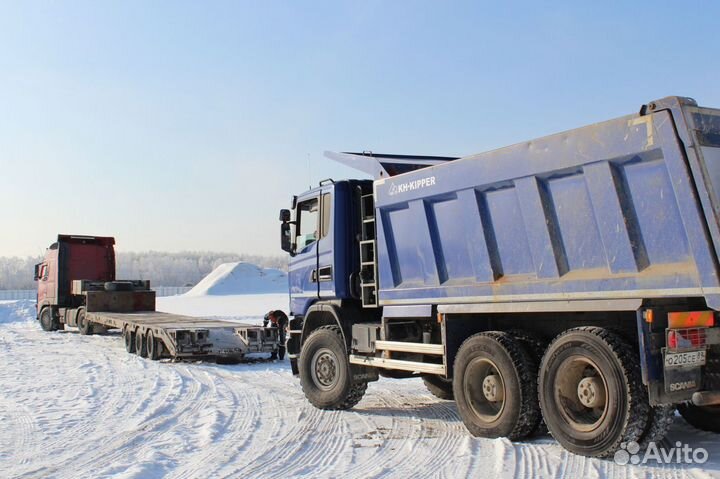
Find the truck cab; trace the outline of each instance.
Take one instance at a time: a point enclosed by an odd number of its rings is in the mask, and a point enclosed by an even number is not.
[[[360,267],[358,239],[362,226],[359,213],[361,197],[371,191],[372,182],[368,180],[347,180],[339,181],[325,180],[317,187],[293,198],[292,210],[281,211],[283,249],[290,253],[289,274],[290,311],[293,316],[304,317],[311,306],[319,301],[351,301],[360,299],[359,277]]]
[[[35,265],[34,279],[38,282],[37,316],[40,320],[44,314],[46,320],[42,325],[51,329],[61,329],[65,321],[60,321],[60,315],[79,306],[77,297],[71,291],[73,279],[79,278],[103,282],[115,280],[115,269],[114,238],[76,235],[58,235],[57,241],[49,247],[42,262]],[[74,326],[74,321],[69,322]]]

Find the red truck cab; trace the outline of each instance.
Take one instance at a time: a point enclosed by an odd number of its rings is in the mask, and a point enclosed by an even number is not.
[[[80,278],[93,281],[115,281],[115,267],[114,238],[110,237],[67,235],[58,235],[57,241],[48,248],[44,260],[35,266],[35,279],[38,283],[37,308],[37,317],[44,329],[49,330],[62,329],[64,321],[60,321],[59,317],[63,310],[77,307],[77,297],[71,294],[72,280]]]

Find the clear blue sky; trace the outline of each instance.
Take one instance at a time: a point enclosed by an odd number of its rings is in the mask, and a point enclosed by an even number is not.
[[[115,235],[121,250],[216,250],[280,255],[277,212],[292,196],[323,178],[358,176],[353,172],[322,157],[323,150],[370,150],[378,152],[454,155],[471,154],[636,111],[643,102],[669,95],[692,96],[705,106],[720,107],[718,2],[512,2],[386,1],[279,2],[81,1],[53,2],[0,2],[0,255],[40,254],[58,232]]]

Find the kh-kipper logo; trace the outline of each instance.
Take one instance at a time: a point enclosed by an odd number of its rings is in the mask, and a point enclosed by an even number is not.
[[[436,176],[433,176],[420,179],[397,184],[393,182],[390,186],[388,192],[390,196],[432,186],[436,184]]]

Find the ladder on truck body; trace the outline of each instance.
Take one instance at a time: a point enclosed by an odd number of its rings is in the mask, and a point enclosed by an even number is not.
[[[377,272],[376,235],[374,198],[373,194],[361,195],[361,236],[359,244],[360,248],[360,275],[361,297],[363,307],[378,307],[377,292],[378,277]]]

